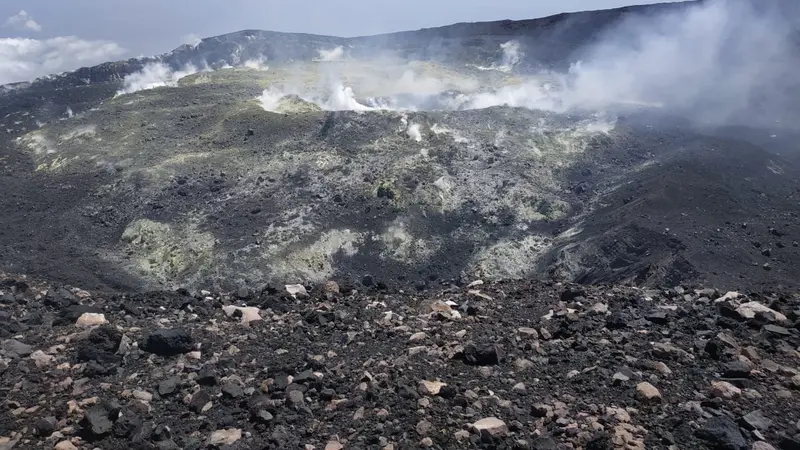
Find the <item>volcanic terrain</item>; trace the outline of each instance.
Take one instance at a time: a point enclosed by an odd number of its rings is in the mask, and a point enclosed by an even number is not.
[[[346,38],[250,30],[214,37],[157,56],[110,63],[0,87],[0,394],[0,448],[280,449],[533,448],[800,449],[800,412],[794,399],[800,389],[800,215],[799,39],[800,8],[788,1],[708,0],[576,13],[523,21],[473,23],[377,36]]]

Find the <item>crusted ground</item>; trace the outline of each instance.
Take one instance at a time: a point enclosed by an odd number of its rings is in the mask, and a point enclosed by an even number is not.
[[[264,86],[276,86],[291,93],[286,81],[298,72],[310,77],[305,87],[329,88],[324,79],[333,68],[367,88],[365,66],[380,72],[379,64],[347,61],[325,66],[318,63],[297,63],[265,70],[226,69],[187,76],[176,85],[116,96],[98,107],[45,125],[4,144],[4,191],[16,193],[4,199],[3,265],[7,270],[108,287],[249,286],[262,281],[293,282],[341,277],[355,282],[369,274],[384,283],[425,285],[438,278],[477,276],[488,279],[522,278],[546,272],[567,280],[674,284],[693,279],[744,287],[792,285],[800,251],[796,245],[799,231],[792,224],[797,192],[790,182],[797,174],[796,163],[775,153],[787,149],[785,141],[752,144],[725,131],[701,130],[657,113],[559,114],[521,108],[499,107],[453,111],[323,111],[310,97],[280,96],[276,112],[264,110]],[[484,83],[514,84],[513,77],[498,71],[457,71],[428,62],[406,63],[418,81],[428,77],[467,91],[475,73]],[[399,86],[375,86],[362,95],[395,94]],[[758,129],[744,137],[759,137]]]

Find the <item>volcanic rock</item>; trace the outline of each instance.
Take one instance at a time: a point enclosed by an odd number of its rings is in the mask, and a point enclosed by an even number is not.
[[[636,395],[638,399],[644,402],[649,403],[660,403],[662,399],[661,393],[651,384],[647,382],[640,382],[636,387]]]
[[[463,359],[467,364],[481,366],[489,366],[499,364],[502,358],[502,351],[497,344],[468,344],[463,351]]]
[[[482,419],[475,422],[471,425],[480,435],[488,435],[495,438],[505,436],[509,431],[507,425],[499,419],[495,417],[490,417]]]
[[[75,325],[80,328],[87,328],[102,325],[108,322],[103,314],[93,313],[84,313],[76,321]]]
[[[211,435],[208,440],[208,445],[216,446],[225,445],[232,445],[236,442],[242,438],[242,430],[240,429],[231,428],[231,429],[220,430],[214,431]]]
[[[2,356],[13,358],[17,358],[26,357],[33,353],[33,347],[15,339],[9,339],[2,342]]]
[[[159,329],[146,334],[139,346],[144,351],[162,356],[175,356],[193,351],[195,347],[195,342],[189,333],[184,329]]]
[[[722,450],[744,450],[748,448],[748,444],[735,422],[725,416],[720,416],[709,419],[696,433],[699,438],[705,441],[714,448],[718,448]]]

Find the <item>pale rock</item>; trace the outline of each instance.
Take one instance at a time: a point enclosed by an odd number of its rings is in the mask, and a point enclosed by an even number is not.
[[[339,294],[340,292],[340,286],[335,281],[329,280],[324,284],[323,288],[323,292],[326,293],[335,294]]]
[[[672,371],[665,363],[661,362],[656,362],[653,367],[654,369],[660,373],[665,376],[670,376],[672,373]]]
[[[133,390],[132,393],[133,397],[137,399],[146,403],[148,403],[152,400],[153,396],[151,393],[141,390]]]
[[[798,389],[800,389],[800,375],[796,375],[792,377],[790,381],[793,388]]]
[[[433,425],[429,422],[425,420],[421,420],[423,421],[418,422],[415,428],[417,432],[420,436],[425,436],[430,433],[433,427]]]
[[[232,429],[218,430],[213,432],[208,440],[208,444],[214,446],[231,445],[238,441],[238,440],[242,438],[242,429],[230,428]]]
[[[641,401],[653,403],[660,403],[662,399],[661,393],[651,383],[647,382],[642,382],[637,385],[636,390],[636,397]]]
[[[423,380],[419,382],[418,388],[418,392],[423,395],[428,395],[433,396],[438,395],[442,387],[447,386],[447,384],[439,381],[431,381]]]
[[[521,337],[523,337],[533,339],[538,339],[538,333],[536,329],[528,327],[522,327],[517,330]]]
[[[753,301],[739,305],[736,309],[736,312],[745,319],[753,319],[758,312],[770,313],[774,314],[777,321],[785,324],[788,320],[786,316],[760,303]]]
[[[103,314],[95,313],[87,313],[82,314],[76,321],[75,325],[80,328],[87,328],[102,325],[108,322]]]
[[[71,441],[67,440],[59,442],[55,445],[54,450],[78,450],[78,446],[77,448]]]
[[[757,441],[753,443],[752,450],[777,450],[773,446],[766,442],[762,441]]]
[[[325,450],[342,450],[345,448],[344,447],[340,442],[336,441],[328,441],[325,447]]]
[[[301,296],[308,296],[308,292],[304,286],[300,284],[294,284],[290,285],[285,285],[285,288],[288,293],[294,297]]]
[[[469,439],[470,435],[468,431],[464,430],[459,430],[454,433],[454,438],[455,436],[456,441],[465,441]]]
[[[715,300],[715,303],[723,302],[725,301],[738,299],[740,295],[738,292],[732,291],[730,291],[726,293],[726,294],[719,298]]]
[[[223,311],[228,317],[232,317],[236,311],[240,311],[242,315],[241,318],[241,323],[244,324],[250,323],[250,322],[262,320],[260,313],[260,309],[256,307],[223,306]]]
[[[492,437],[497,438],[505,436],[509,432],[507,425],[501,420],[495,417],[489,417],[477,421],[471,425],[480,435],[487,434]]]
[[[760,359],[758,352],[756,348],[752,346],[747,346],[749,347],[745,347],[742,351],[743,355],[747,357],[750,361],[759,361]]]
[[[552,338],[552,335],[547,328],[543,327],[541,328],[540,328],[539,332],[543,340],[548,340]]]
[[[735,386],[730,383],[723,381],[712,382],[711,396],[715,397],[727,399],[732,399],[741,396],[742,392],[741,389]]]
[[[631,420],[630,414],[626,410],[622,408],[608,407],[606,410],[606,416],[611,417],[615,419],[620,422],[630,422]]]
[[[41,350],[37,350],[30,355],[30,358],[34,361],[36,366],[40,368],[44,367],[50,364],[55,358],[55,357],[47,354]]]
[[[608,314],[609,308],[607,304],[603,303],[595,303],[589,310],[590,313],[597,315]]]
[[[535,366],[533,362],[529,360],[520,358],[514,361],[514,365],[516,369],[520,371],[524,371],[532,368]]]
[[[413,334],[412,334],[410,338],[409,339],[410,342],[420,342],[426,339],[426,334],[423,332],[418,332]]]

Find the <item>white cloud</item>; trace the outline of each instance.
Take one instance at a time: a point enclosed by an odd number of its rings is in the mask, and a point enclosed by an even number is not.
[[[67,36],[42,40],[19,38],[0,38],[0,84],[30,80],[42,76],[76,69],[81,67],[94,65],[113,60],[124,54],[126,50],[114,42],[85,40],[74,36]]]
[[[15,15],[8,18],[5,23],[5,27],[10,27],[19,30],[28,30],[38,32],[42,31],[42,26],[34,20],[32,16],[24,10],[22,10]]]

